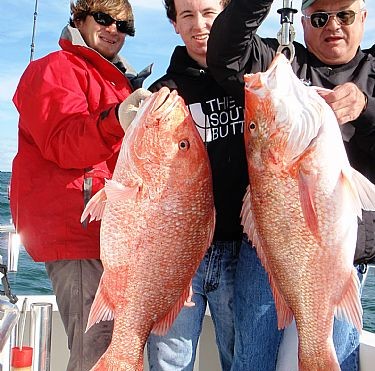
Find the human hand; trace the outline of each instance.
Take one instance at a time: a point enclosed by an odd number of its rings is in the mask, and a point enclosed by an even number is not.
[[[349,82],[342,85],[337,86],[331,91],[324,89],[320,90],[318,87],[317,91],[321,97],[322,96],[330,107],[331,107],[335,114],[339,124],[342,125],[350,121],[357,119],[364,109],[367,103],[367,99],[364,93],[352,82]]]
[[[129,95],[123,102],[119,104],[118,111],[118,115],[120,123],[124,131],[126,130],[134,118],[140,105],[141,101],[145,99],[153,93],[143,88],[139,88]]]
[[[191,284],[189,290],[189,295],[187,299],[186,300],[185,299],[184,306],[188,307],[192,307],[195,306],[195,303],[192,301],[193,291]]]

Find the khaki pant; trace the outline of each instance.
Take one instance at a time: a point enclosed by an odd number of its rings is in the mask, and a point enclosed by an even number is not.
[[[67,367],[67,371],[89,371],[107,348],[111,340],[113,325],[113,321],[103,321],[90,328],[86,334],[85,331],[89,313],[103,270],[102,263],[98,260],[62,260],[45,263],[46,269],[52,284],[60,314],[68,339],[68,347],[70,350],[70,359]]]

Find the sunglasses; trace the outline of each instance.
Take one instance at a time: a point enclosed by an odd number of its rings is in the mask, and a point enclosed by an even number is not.
[[[341,25],[350,25],[354,22],[356,14],[360,13],[352,10],[342,10],[344,11],[332,12],[314,12],[309,16],[303,15],[304,18],[310,19],[311,25],[315,28],[323,28],[328,22],[331,17],[335,17],[337,22]]]
[[[93,12],[88,14],[94,18],[94,19],[97,24],[104,26],[109,26],[115,23],[118,32],[124,33],[130,36],[134,36],[135,34],[134,23],[131,19],[131,21],[121,20],[116,20],[109,15],[105,13],[101,12]]]

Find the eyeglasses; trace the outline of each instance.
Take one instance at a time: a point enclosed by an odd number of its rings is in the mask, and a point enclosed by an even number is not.
[[[315,28],[323,28],[328,22],[331,17],[335,17],[337,22],[341,25],[350,25],[354,22],[356,14],[360,13],[352,10],[342,10],[344,11],[332,12],[315,12],[310,15],[311,16],[305,15],[302,16],[310,20],[311,25]]]
[[[130,36],[134,36],[135,34],[134,23],[131,19],[131,21],[121,20],[116,20],[113,18],[108,14],[101,12],[93,12],[88,14],[94,18],[94,19],[97,24],[104,26],[109,26],[115,23],[116,27],[119,32],[124,33]]]

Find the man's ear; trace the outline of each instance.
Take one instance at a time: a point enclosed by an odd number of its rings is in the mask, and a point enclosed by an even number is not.
[[[75,28],[79,29],[82,23],[82,20],[80,19],[76,19],[78,20],[74,20],[73,23],[75,27]]]
[[[176,34],[179,34],[179,32],[177,24],[175,21],[171,21],[172,24],[175,30]]]

